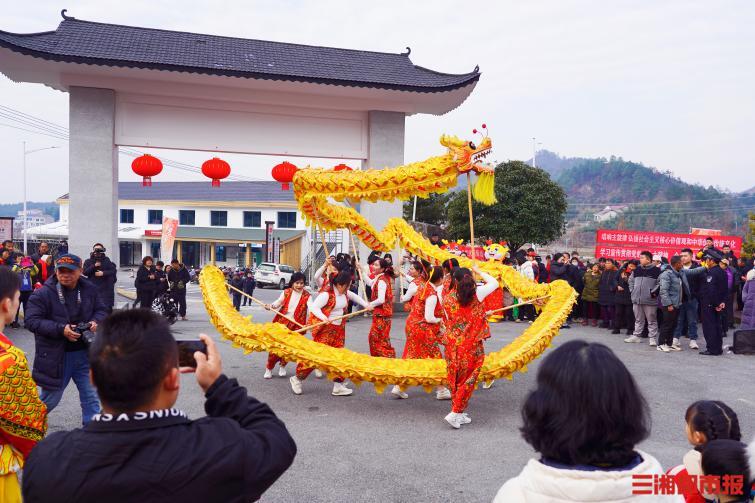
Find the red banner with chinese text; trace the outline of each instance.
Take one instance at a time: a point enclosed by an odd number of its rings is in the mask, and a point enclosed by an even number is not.
[[[707,236],[699,235],[650,232],[646,231],[598,229],[596,235],[595,258],[603,257],[621,260],[638,258],[640,252],[644,250],[650,251],[654,255],[669,257],[679,253],[684,248],[689,248],[696,252],[705,246],[705,240]],[[742,245],[742,238],[738,236],[711,236],[714,240],[714,246],[719,250],[725,245],[729,245],[734,253],[739,256]]]

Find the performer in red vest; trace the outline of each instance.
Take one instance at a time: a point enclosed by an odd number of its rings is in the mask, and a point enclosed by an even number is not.
[[[278,313],[272,320],[273,323],[280,323],[284,325],[292,331],[299,329],[306,324],[308,304],[310,295],[305,289],[305,275],[300,272],[296,272],[291,277],[288,288],[284,290],[276,301],[271,304],[265,305],[266,310],[274,309],[287,316],[282,316]],[[278,356],[269,352],[264,378],[267,379],[272,379],[272,371],[276,363],[280,363],[278,376],[283,377],[287,376],[285,367],[287,362]],[[292,322],[289,318],[294,319],[297,323]]]
[[[486,312],[483,302],[487,296],[494,292],[499,286],[496,279],[476,267],[472,270],[484,279],[485,284],[478,288],[471,271],[465,268],[455,269],[453,276],[452,289],[442,300],[446,318],[444,339],[447,367],[447,378],[452,397],[452,411],[444,419],[457,430],[463,424],[471,422],[469,416],[464,412],[477,384],[477,380],[485,355],[483,340],[490,337],[489,326],[485,316]]]
[[[429,268],[429,262],[427,266],[418,260],[416,260],[411,262],[408,273],[406,275],[410,283],[403,295],[401,295],[400,300],[404,305],[404,310],[411,313],[413,300],[419,289],[427,282],[428,276],[427,271]]]
[[[364,278],[366,282],[371,288],[370,305],[374,308],[372,324],[368,338],[371,356],[395,358],[395,350],[391,344],[390,334],[393,311],[393,281],[396,276],[391,263],[385,259],[377,259],[370,264],[370,269],[375,278]]]
[[[372,309],[370,305],[360,297],[348,290],[353,278],[349,272],[340,272],[332,280],[325,291],[319,293],[310,305],[309,325],[321,322],[329,322],[312,329],[313,340],[332,347],[341,348],[345,346],[345,319],[335,319],[345,314],[350,300],[365,308]],[[290,381],[293,392],[299,396],[302,392],[302,383],[314,369],[298,364],[296,368],[296,375],[291,377]],[[353,394],[353,390],[345,386],[342,378],[335,378],[332,396],[345,396]]]
[[[452,258],[446,260],[441,263],[444,275],[443,283],[442,284],[441,297],[445,297],[450,290],[451,289],[453,280],[452,275],[455,269],[459,268],[459,263],[456,258]]]
[[[429,280],[422,284],[412,302],[411,311],[407,319],[405,331],[406,335],[406,342],[402,359],[439,359],[443,358],[440,348],[441,338],[440,334],[443,308],[439,297],[443,280],[443,272],[441,266],[430,267],[430,275]],[[440,400],[451,399],[450,391],[441,385],[436,388],[436,398]],[[397,386],[393,387],[392,394],[400,398],[408,398],[408,395]]]

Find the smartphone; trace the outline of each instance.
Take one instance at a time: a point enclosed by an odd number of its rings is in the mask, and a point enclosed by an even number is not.
[[[179,357],[179,367],[189,367],[196,368],[197,364],[193,356],[195,352],[199,351],[207,355],[207,347],[205,343],[198,339],[191,339],[189,340],[176,340]]]

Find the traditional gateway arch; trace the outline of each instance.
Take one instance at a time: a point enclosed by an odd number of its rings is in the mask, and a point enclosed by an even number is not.
[[[321,47],[91,22],[68,16],[63,10],[63,20],[54,31],[26,34],[0,32],[0,71],[15,82],[40,83],[69,94],[69,116],[70,250],[85,255],[93,242],[100,242],[117,254],[118,145],[238,153],[350,159],[361,161],[362,168],[396,166],[404,163],[405,116],[418,113],[443,114],[459,106],[473,90],[480,76],[478,67],[468,74],[445,74],[417,66],[409,58],[410,50],[400,54]],[[392,217],[401,217],[401,202],[362,204],[361,213],[379,229]]]

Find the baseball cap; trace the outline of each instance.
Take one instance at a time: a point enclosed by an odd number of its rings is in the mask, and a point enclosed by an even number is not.
[[[82,261],[78,256],[71,254],[63,254],[57,259],[56,264],[56,269],[65,268],[71,270],[77,270],[81,269]]]
[[[657,254],[655,255],[653,255],[652,260],[655,261],[660,261],[662,260],[662,256]]]

